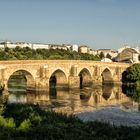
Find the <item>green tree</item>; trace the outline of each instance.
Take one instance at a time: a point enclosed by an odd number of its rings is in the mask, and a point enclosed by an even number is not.
[[[31,124],[30,120],[28,118],[27,120],[25,119],[20,125],[18,129],[21,130],[26,130],[30,128]]]
[[[140,53],[138,59],[139,57],[139,62],[140,60]]]
[[[3,51],[1,48],[0,53],[0,60],[37,60],[37,59],[41,60],[52,59],[52,60],[56,59],[65,60],[63,59],[70,60],[96,60],[96,61],[100,60],[99,56],[95,56],[90,54],[84,54],[77,52],[73,52],[69,50],[57,49],[48,49],[50,50],[44,49],[39,49],[35,50],[28,47],[22,48],[18,46],[16,48],[12,49],[6,47]]]
[[[99,55],[99,56],[101,59],[105,58],[104,53],[102,51]]]
[[[108,53],[106,56],[106,58],[112,59],[112,56]]]
[[[125,74],[123,78],[127,80],[127,82],[131,82],[136,83],[134,82],[140,81],[140,64],[135,64],[133,65],[127,69],[127,72],[126,70]]]
[[[6,52],[8,52],[10,49],[7,47],[5,47],[4,50]]]

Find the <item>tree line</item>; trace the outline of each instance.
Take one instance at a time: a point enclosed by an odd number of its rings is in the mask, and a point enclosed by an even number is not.
[[[46,49],[37,49],[35,50],[28,47],[22,48],[17,46],[17,47],[12,49],[7,47],[4,49],[0,49],[0,60],[46,60],[44,59],[51,60],[57,59],[64,60],[62,59],[69,60],[92,60],[99,61],[100,59],[101,58],[97,55],[85,54],[74,51],[59,49],[48,49],[50,50]]]
[[[124,84],[122,87],[123,93],[124,93],[128,96],[132,98],[135,102],[139,102],[140,104],[140,64],[133,64],[133,65],[127,68],[126,71],[123,72],[122,77],[122,81]]]
[[[136,84],[140,83],[140,64],[138,63],[139,64],[134,64],[126,69],[127,70],[123,72],[122,77],[122,82],[125,83],[131,83]]]

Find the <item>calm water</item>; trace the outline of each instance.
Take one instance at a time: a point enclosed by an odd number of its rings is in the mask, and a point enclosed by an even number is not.
[[[108,107],[114,107],[122,109],[128,111],[139,111],[139,107],[138,103],[134,101],[130,98],[125,95],[122,91],[122,88],[119,86],[108,86],[106,85],[102,87],[87,88],[74,90],[65,90],[52,88],[51,87],[50,92],[42,91],[34,91],[30,92],[26,91],[26,84],[24,79],[20,81],[16,79],[16,80],[12,79],[9,83],[9,91],[7,92],[4,91],[2,96],[6,98],[8,103],[26,103],[37,104],[44,109],[54,110],[58,112],[62,112],[70,114],[88,111],[93,111],[101,108]]]

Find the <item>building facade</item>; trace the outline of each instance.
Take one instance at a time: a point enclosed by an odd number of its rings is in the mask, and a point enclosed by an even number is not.
[[[90,49],[89,47],[85,46],[81,46],[78,48],[78,52],[83,53],[89,53]]]
[[[120,62],[127,62],[134,63],[139,62],[139,51],[137,49],[129,47],[127,47],[119,49],[119,52],[116,58],[115,57],[115,61]]]
[[[36,49],[34,50],[39,49],[49,49],[49,45],[45,44],[32,44],[32,49]]]

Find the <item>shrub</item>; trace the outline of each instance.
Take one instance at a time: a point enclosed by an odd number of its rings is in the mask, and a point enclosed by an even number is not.
[[[26,131],[31,127],[31,123],[29,119],[25,120],[20,124],[20,125],[18,129],[21,130],[26,130]]]

